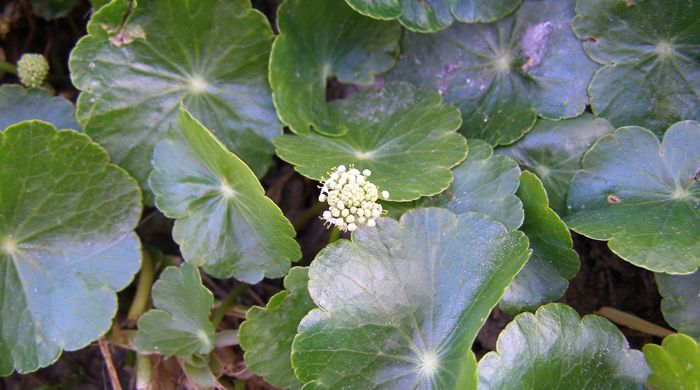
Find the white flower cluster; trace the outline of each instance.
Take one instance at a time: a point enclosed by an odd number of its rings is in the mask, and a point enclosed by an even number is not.
[[[355,231],[359,226],[366,225],[372,227],[376,225],[376,220],[384,214],[382,206],[376,202],[380,195],[385,200],[389,198],[389,192],[383,191],[379,192],[378,187],[366,179],[371,175],[371,171],[366,169],[361,172],[351,166],[348,170],[343,164],[327,173],[331,176],[327,180],[321,179],[322,186],[319,201],[328,203],[330,209],[323,212],[322,217],[328,224],[335,225],[342,231]]]

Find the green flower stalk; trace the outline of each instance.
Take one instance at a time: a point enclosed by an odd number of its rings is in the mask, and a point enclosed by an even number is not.
[[[18,70],[17,72],[20,79],[21,83],[30,88],[39,87],[43,84],[49,72],[49,64],[43,56],[39,54],[28,53],[23,55],[17,63]]]

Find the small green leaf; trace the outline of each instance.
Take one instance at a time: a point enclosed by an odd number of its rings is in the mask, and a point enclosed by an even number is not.
[[[29,0],[36,15],[46,20],[54,20],[68,15],[76,5],[80,4],[80,0]]]
[[[674,329],[700,340],[700,270],[688,275],[670,275],[659,273],[655,274],[655,278],[658,286],[659,292],[663,299],[661,302],[661,307],[664,318]]]
[[[590,238],[607,241],[610,249],[624,259],[638,266],[657,272],[685,274],[694,272],[700,264],[700,183],[693,176],[700,166],[700,124],[692,121],[683,121],[675,124],[667,130],[662,145],[650,130],[639,127],[623,127],[600,139],[585,155],[582,163],[583,169],[575,175],[570,187],[568,201],[570,213],[566,220],[571,229]]]
[[[56,131],[49,123],[29,120],[9,127],[0,133],[0,319],[0,377],[16,371],[22,374],[53,363],[64,349],[70,351],[82,348],[108,331],[117,309],[116,292],[129,284],[140,265],[140,243],[133,230],[138,221],[142,206],[140,193],[135,181],[122,169],[109,163],[108,154],[86,136],[71,130]]]
[[[293,339],[297,332],[297,327],[304,316],[311,310],[316,307],[308,292],[308,268],[295,267],[291,269],[284,281],[285,290],[271,297],[265,308],[254,306],[247,313],[246,318],[239,330],[239,335],[241,348],[246,351],[244,356],[247,367],[253,372],[265,378],[266,382],[279,387],[298,389],[302,384],[295,378],[290,359]]]
[[[499,307],[510,314],[526,310],[534,310],[541,305],[559,298],[563,295],[568,286],[568,280],[572,279],[578,271],[580,264],[577,253],[572,249],[573,242],[567,226],[552,209],[548,207],[548,198],[541,181],[533,174],[526,171],[520,177],[520,185],[517,195],[523,203],[525,214],[524,224],[520,228],[528,237],[532,251],[532,257],[509,286],[504,295]]]
[[[28,120],[41,120],[50,123],[59,129],[81,129],[74,117],[75,109],[72,103],[63,97],[58,96],[54,97],[49,91],[43,88],[34,88],[26,89],[20,85],[12,84],[0,85],[0,131],[13,124]]]
[[[273,106],[267,81],[267,63],[273,36],[271,29],[265,17],[251,8],[248,0],[217,1],[155,0],[116,0],[98,10],[87,25],[88,35],[80,40],[71,54],[70,67],[73,82],[82,92],[78,100],[77,117],[86,132],[109,151],[113,161],[125,167],[140,183],[145,192],[147,203],[153,203],[147,184],[153,147],[176,122],[179,106],[183,104],[208,127],[215,129],[217,137],[248,164],[258,176],[262,176],[269,166],[273,152],[271,140],[282,132]]]
[[[662,345],[648,344],[643,347],[644,354],[652,372],[647,384],[654,389],[662,390],[693,389],[700,389],[700,349],[695,341],[687,335],[681,334],[673,334],[668,336],[663,340]]]
[[[112,0],[90,0],[90,3],[93,9],[93,11],[97,11],[98,10],[103,6],[109,3]]]
[[[172,237],[178,242],[185,260],[204,267],[208,273],[221,278],[234,276],[240,280],[254,284],[266,277],[280,277],[286,274],[292,261],[298,260],[301,256],[299,245],[294,241],[295,232],[292,226],[272,200],[266,197],[263,188],[251,170],[237,156],[232,153],[208,130],[185,110],[181,109],[178,123],[155,148],[153,159],[154,170],[150,179],[156,205],[167,216],[176,220]]]
[[[313,132],[306,135],[282,135],[275,140],[278,154],[281,158],[295,165],[295,169],[309,178],[320,179],[332,166],[353,164],[360,170],[371,169],[371,181],[381,189],[390,192],[390,200],[405,201],[442,192],[453,181],[450,168],[462,161],[467,153],[466,141],[457,131],[461,121],[459,111],[453,106],[442,103],[440,96],[434,91],[419,90],[407,83],[388,83],[384,88],[360,92],[347,99],[335,102],[331,106],[337,115],[336,123],[350,130],[342,136],[332,137]]]
[[[588,83],[598,66],[587,57],[580,43],[571,30],[570,24],[574,14],[574,0],[525,0],[515,14],[494,23],[478,24],[456,24],[446,30],[436,34],[405,33],[402,42],[402,55],[389,77],[412,82],[422,87],[436,88],[446,101],[459,107],[464,121],[461,131],[469,139],[476,138],[485,140],[493,145],[509,144],[521,137],[534,125],[537,115],[552,119],[558,119],[578,116],[583,112],[588,102],[587,89]]]
[[[397,19],[408,29],[420,32],[433,32],[441,30],[451,25],[455,20],[466,23],[495,21],[513,12],[520,4],[522,0],[436,0],[428,2],[417,0],[346,0],[354,9],[363,14],[379,19]]]
[[[584,41],[584,48],[592,59],[604,65],[594,76],[589,89],[593,113],[609,119],[616,126],[635,124],[646,127],[660,133],[674,122],[685,119],[700,119],[700,22],[700,3],[686,0],[579,0],[573,25],[576,34]]]
[[[522,167],[535,173],[543,183],[550,201],[550,207],[562,216],[566,214],[566,194],[573,176],[581,167],[581,161],[584,154],[596,140],[614,130],[611,124],[603,118],[597,118],[585,112],[583,115],[573,119],[554,121],[543,119],[539,119],[531,131],[515,143],[509,146],[496,149],[497,153],[506,155],[517,161]]]
[[[309,268],[309,293],[319,308],[311,311],[302,321],[292,347],[292,364],[299,379],[307,383],[303,388],[412,389],[466,389],[476,387],[475,359],[470,349],[476,334],[514,276],[521,269],[528,257],[527,238],[519,231],[508,231],[503,225],[481,214],[469,213],[457,216],[446,209],[430,208],[409,211],[399,221],[384,219],[375,228],[360,229],[352,234],[352,241],[339,240],[322,250]]]
[[[640,351],[630,349],[622,333],[611,323],[602,317],[591,315],[580,318],[574,309],[563,304],[552,303],[541,307],[536,313],[520,313],[499,335],[496,351],[487,353],[479,363],[479,389],[496,389],[500,390],[515,389],[639,389],[648,376],[648,368]]]
[[[214,349],[215,343],[214,327],[208,317],[214,302],[213,294],[202,284],[197,267],[191,264],[184,264],[180,267],[169,266],[161,274],[158,281],[153,285],[152,291],[153,303],[155,308],[142,315],[138,322],[138,332],[134,340],[135,347],[141,352],[157,352],[167,357],[175,356],[188,360],[195,354],[206,355]]]
[[[334,77],[345,84],[372,85],[375,75],[387,72],[394,64],[399,48],[400,26],[395,23],[377,21],[357,14],[342,0],[287,0],[277,9],[277,20],[280,33],[275,40],[270,59],[270,83],[272,87],[274,100],[280,119],[297,134],[308,134],[311,127],[324,135],[341,135],[350,129],[334,122],[326,101],[326,83],[329,78]]]

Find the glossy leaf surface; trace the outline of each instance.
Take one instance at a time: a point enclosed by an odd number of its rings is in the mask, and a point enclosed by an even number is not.
[[[34,88],[26,89],[20,85],[8,84],[0,86],[0,131],[11,125],[27,120],[41,120],[50,123],[59,129],[72,129],[79,130],[80,128],[74,117],[75,113],[75,108],[71,102],[62,97],[56,96],[52,96],[48,90],[41,88]]]
[[[700,340],[700,271],[697,271],[692,274],[686,275],[671,275],[659,273],[655,274],[655,278],[657,283],[660,294],[663,298],[661,302],[661,307],[664,318],[674,329]]]

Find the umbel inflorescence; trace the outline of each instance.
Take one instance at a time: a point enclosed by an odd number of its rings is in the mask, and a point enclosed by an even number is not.
[[[336,225],[340,231],[355,231],[359,226],[366,225],[372,227],[376,225],[376,220],[384,214],[383,207],[376,202],[380,197],[385,200],[389,198],[389,194],[386,190],[380,193],[377,186],[367,179],[371,174],[371,170],[365,169],[361,172],[351,165],[349,170],[343,164],[328,172],[329,179],[321,178],[321,192],[319,196],[319,201],[328,203],[329,209],[323,212],[322,219],[330,225]]]

